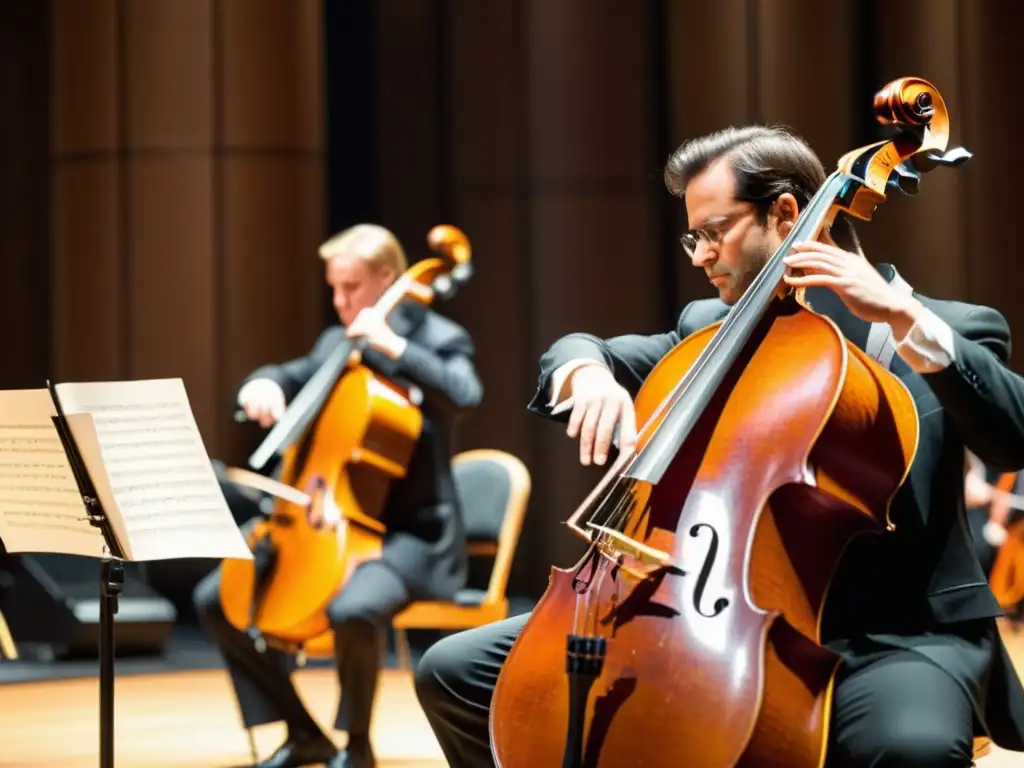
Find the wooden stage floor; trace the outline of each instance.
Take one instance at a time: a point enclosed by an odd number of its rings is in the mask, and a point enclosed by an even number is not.
[[[120,768],[223,768],[251,763],[248,739],[241,726],[225,672],[217,670],[122,676],[116,684],[116,765]],[[94,768],[98,763],[98,682],[94,679],[75,679],[0,685],[0,766],[7,768]],[[383,675],[373,737],[381,768],[437,768],[447,765],[415,698],[410,672],[387,669]],[[328,725],[333,721],[337,681],[331,669],[316,669],[297,672],[298,688],[320,722]],[[1024,756],[995,748],[978,762],[979,768],[1022,768]],[[255,732],[261,757],[266,757],[283,740],[283,726],[267,726]],[[1018,671],[1024,675],[1024,632],[1004,635]],[[344,741],[344,734],[338,734],[339,747]]]
[[[242,727],[227,675],[220,669],[127,676],[117,679],[115,710],[115,759],[117,768],[220,768],[252,764],[248,738]],[[4,768],[95,768],[98,764],[98,682],[92,678],[0,685],[0,765]],[[374,728],[374,741],[380,768],[440,768],[447,765],[417,702],[409,672],[389,669],[384,672]],[[297,686],[314,715],[327,728],[333,722],[338,683],[332,669],[315,669],[296,672]],[[285,731],[282,725],[269,725],[254,730],[261,759],[267,757],[283,740]],[[342,747],[346,736],[339,732],[335,742]]]

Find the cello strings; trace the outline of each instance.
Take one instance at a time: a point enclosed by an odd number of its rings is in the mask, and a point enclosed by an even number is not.
[[[635,481],[631,478],[626,478],[628,485],[621,494],[617,495],[614,504],[602,521],[595,523],[604,527],[612,528],[613,526],[606,524],[613,518],[620,514],[623,508],[631,508],[633,499],[631,493]],[[597,531],[587,551],[587,556],[581,562],[577,569],[576,578],[578,578],[582,570],[593,557],[601,558],[601,546],[608,537],[604,531]],[[587,518],[587,524],[594,524],[607,505],[611,494],[620,488],[619,484],[624,478],[618,477],[613,483],[605,497],[598,502],[594,510]]]
[[[636,480],[625,475],[655,440],[654,436],[668,426],[672,412],[693,388],[698,377],[718,356],[724,342],[736,325],[748,319],[752,306],[760,306],[765,303],[763,294],[770,288],[773,292],[782,276],[774,274],[796,240],[806,236],[807,229],[816,230],[830,210],[836,196],[845,180],[845,176],[836,170],[830,176],[805,210],[802,222],[798,221],[787,237],[752,282],[750,287],[729,312],[719,328],[683,377],[661,401],[639,432],[638,440],[651,430],[652,436],[641,450],[636,452],[610,483],[604,495],[597,501],[588,517],[588,522],[623,533],[629,518],[628,512],[636,505],[633,491]],[[603,532],[599,532],[591,541],[587,556],[581,562],[574,579],[579,579],[583,569],[596,554],[598,566],[604,563],[601,548],[610,537]],[[668,409],[669,413],[660,423],[656,423],[659,416]],[[574,614],[574,627],[578,620]]]
[[[751,311],[751,305],[758,307],[765,305],[763,293],[775,290],[784,273],[776,275],[784,257],[790,252],[794,243],[819,231],[835,200],[847,180],[846,175],[834,170],[809,203],[790,232],[754,279],[748,289],[729,312],[720,327],[684,376],[663,400],[641,429],[638,438],[644,434],[650,424],[667,408],[671,412],[694,385],[695,380],[714,358],[734,326],[747,318]],[[637,452],[623,471],[623,475],[631,468],[644,451]],[[670,412],[655,430],[659,431],[671,417]],[[645,451],[654,440],[653,436],[645,446]]]
[[[588,589],[587,599],[589,604],[587,613],[592,625],[591,636],[599,636],[599,628],[600,590],[609,569],[609,564],[603,558],[598,565],[600,569],[596,584],[590,589]],[[593,599],[591,599],[591,593],[593,593]]]

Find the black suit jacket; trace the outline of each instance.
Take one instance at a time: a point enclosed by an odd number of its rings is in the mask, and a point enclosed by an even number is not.
[[[416,386],[424,395],[420,406],[423,416],[422,433],[410,461],[407,476],[392,484],[383,520],[388,529],[383,557],[403,578],[415,599],[450,598],[465,585],[467,565],[466,536],[451,471],[451,433],[458,418],[478,405],[482,398],[482,386],[474,365],[474,346],[468,332],[456,323],[413,302],[405,302],[389,315],[388,325],[408,342],[402,356],[395,360],[371,348],[362,355],[366,366],[397,383]],[[257,378],[269,378],[280,384],[289,403],[344,338],[344,327],[336,324],[323,331],[308,355],[282,364],[261,367],[248,376],[243,384]]]
[[[986,634],[993,652],[955,672],[974,692],[976,705],[999,744],[1024,750],[1024,693],[994,627],[993,618],[1002,614],[976,557],[964,509],[963,470],[965,444],[989,466],[1003,471],[1024,468],[1024,379],[1007,368],[1011,338],[1007,322],[996,309],[933,299],[915,293],[916,298],[954,330],[955,363],[939,373],[917,375],[897,354],[890,367],[913,394],[920,419],[920,440],[909,476],[895,497],[890,512],[897,531],[883,535],[858,537],[847,551],[831,585],[822,622],[823,639],[847,648],[849,639],[865,637],[927,653],[915,639],[930,633]],[[729,308],[717,299],[692,302],[683,311],[675,329],[664,334],[621,336],[605,340],[588,334],[571,334],[555,342],[541,358],[539,388],[528,409],[550,418],[550,376],[560,365],[577,358],[600,360],[611,368],[617,380],[634,396],[656,363],[674,346],[695,331],[724,317]],[[833,319],[848,340],[863,349],[871,326],[853,315],[832,291],[818,288],[806,291],[813,309]],[[950,655],[939,652],[934,659],[948,669]],[[896,272],[886,264],[878,269],[890,281]],[[984,692],[990,669],[997,691]],[[565,421],[568,412],[552,418]]]

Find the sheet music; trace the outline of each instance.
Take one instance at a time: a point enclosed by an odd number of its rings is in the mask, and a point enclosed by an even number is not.
[[[98,449],[106,474],[91,471],[100,499],[111,495],[126,533],[128,557],[138,561],[195,557],[251,559],[252,555],[229,510],[199,432],[181,378],[137,381],[92,383],[63,383],[55,387],[87,465],[95,466],[97,462],[87,454]],[[75,419],[72,414],[89,414],[95,431],[95,442]]]
[[[48,389],[0,391],[0,538],[9,552],[46,552],[102,557],[104,542],[101,530],[91,524],[71,467],[52,418],[57,414]]]

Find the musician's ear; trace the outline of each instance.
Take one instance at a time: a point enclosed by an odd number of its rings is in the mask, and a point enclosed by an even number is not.
[[[396,270],[387,265],[380,265],[376,270],[376,276],[383,285],[389,285],[397,278],[398,274]]]
[[[777,198],[769,212],[769,220],[774,220],[780,236],[783,239],[789,234],[797,219],[799,214],[799,207],[795,197],[790,193],[784,193]]]

